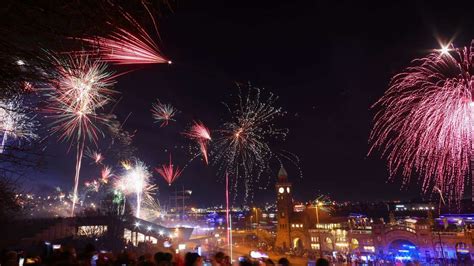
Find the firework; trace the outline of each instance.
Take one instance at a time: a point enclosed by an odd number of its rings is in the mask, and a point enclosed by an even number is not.
[[[160,204],[156,199],[153,198],[146,200],[143,202],[143,206],[141,211],[142,219],[149,221],[154,222],[159,219],[162,215],[162,212]]]
[[[94,38],[82,38],[83,41],[89,44],[93,47],[99,50],[100,55],[103,60],[112,63],[121,65],[126,64],[153,64],[166,63],[171,64],[171,62],[163,56],[157,45],[143,27],[129,14],[123,13],[124,18],[129,22],[132,27],[137,32],[132,32],[121,26],[115,26],[115,31],[104,37],[99,36]]]
[[[171,159],[171,155],[170,154],[170,159],[168,164],[164,164],[160,167],[159,168],[155,168],[156,172],[160,174],[167,182],[169,186],[179,177],[182,172],[178,167],[175,168],[173,164]]]
[[[86,152],[86,156],[92,159],[94,163],[98,165],[101,164],[104,159],[104,158],[102,154],[96,151],[92,151],[88,150]]]
[[[270,160],[274,155],[268,142],[280,138],[284,138],[287,133],[287,129],[280,129],[274,126],[275,119],[285,115],[281,108],[273,106],[278,98],[271,93],[266,97],[266,101],[262,101],[260,89],[249,86],[248,93],[245,95],[239,93],[237,103],[231,105],[227,104],[226,105],[231,117],[230,121],[224,123],[221,129],[216,131],[218,136],[213,142],[215,162],[221,171],[234,177],[234,190],[241,179],[245,185],[246,199],[251,186],[252,181],[258,181],[260,176],[264,171],[269,170],[269,164]]]
[[[140,218],[141,208],[143,197],[147,198],[151,198],[152,193],[156,188],[156,186],[149,183],[150,179],[152,175],[149,171],[147,166],[143,162],[136,160],[133,166],[131,165],[116,185],[116,187],[120,190],[125,194],[135,194],[136,198],[136,207],[135,209],[137,218]]]
[[[88,57],[83,55],[74,57],[70,56],[63,58],[52,56],[51,59],[56,66],[56,76],[53,82],[54,89],[50,89],[48,94],[50,102],[49,111],[53,120],[52,132],[58,134],[60,140],[68,140],[76,144],[76,162],[74,182],[73,201],[70,215],[74,216],[74,210],[77,199],[77,194],[81,165],[85,144],[88,139],[95,143],[102,133],[99,129],[99,124],[107,125],[107,117],[99,112],[108,103],[112,100],[110,96],[114,93],[110,88],[114,83],[113,78],[113,74],[107,71],[106,65],[97,61],[91,61]]]
[[[163,127],[168,125],[169,121],[175,121],[174,118],[178,111],[171,105],[169,104],[163,104],[157,99],[156,103],[153,104],[152,109],[152,115],[155,120],[155,122],[160,123],[160,127]]]
[[[130,161],[126,160],[125,160],[121,162],[121,166],[126,170],[130,170],[132,168],[131,163]]]
[[[198,144],[200,148],[201,153],[203,156],[204,160],[208,165],[208,154],[207,150],[208,142],[211,141],[211,137],[210,132],[208,128],[204,126],[204,124],[198,121],[196,123],[196,120],[192,126],[191,126],[190,130],[184,133],[184,135],[191,139],[195,140]]]
[[[400,173],[404,176],[403,180],[404,184],[408,184],[412,175],[416,173],[422,181],[422,190],[426,193],[435,187],[440,190],[451,199],[459,200],[462,196],[469,171],[469,162],[472,155],[473,119],[473,99],[472,76],[470,72],[473,66],[472,56],[474,47],[471,43],[471,47],[459,49],[450,46],[434,52],[423,58],[414,60],[411,66],[393,77],[387,91],[373,106],[379,109],[374,119],[374,126],[370,136],[371,148],[369,152],[377,148],[381,150],[382,156],[387,157],[390,176]]]
[[[112,170],[110,167],[106,166],[102,168],[101,173],[101,182],[105,184],[107,184],[109,180],[113,175]]]
[[[22,100],[18,97],[12,97],[12,98],[5,100],[0,101],[0,130],[3,134],[0,149],[0,153],[3,153],[9,139],[18,140],[24,140],[29,141],[37,138],[35,131],[37,129],[38,125],[32,116],[27,112],[25,108]]]
[[[85,182],[84,184],[87,190],[94,191],[94,192],[98,192],[100,187],[100,182],[96,180],[94,180],[90,182]]]

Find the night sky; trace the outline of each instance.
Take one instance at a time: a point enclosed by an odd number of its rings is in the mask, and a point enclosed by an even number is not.
[[[291,130],[285,143],[274,143],[275,147],[291,151],[300,157],[303,178],[299,177],[297,168],[288,163],[284,163],[298,200],[308,200],[323,192],[338,200],[410,199],[420,195],[419,185],[415,184],[409,189],[401,189],[400,178],[389,183],[385,162],[376,154],[367,157],[369,133],[374,113],[369,107],[385,92],[391,76],[400,71],[414,58],[423,56],[431,49],[440,47],[438,40],[446,42],[452,39],[456,46],[468,45],[474,36],[473,9],[465,4],[440,5],[432,2],[408,1],[286,1],[278,2],[244,1],[179,1],[173,13],[159,19],[163,53],[175,62],[171,65],[147,66],[119,78],[116,89],[120,91],[122,99],[117,105],[116,112],[122,120],[130,113],[125,129],[136,132],[134,144],[138,149],[137,156],[153,167],[166,161],[170,150],[177,164],[184,165],[189,158],[186,141],[180,133],[194,119],[200,119],[213,130],[226,118],[226,110],[221,102],[231,100],[236,91],[235,83],[250,83],[281,96],[277,103],[289,113],[279,124]],[[223,203],[224,196],[222,179],[216,179],[216,170],[195,159],[171,189],[155,174],[154,178],[160,187],[159,199],[165,204],[170,190],[183,185],[193,190],[193,202],[199,205]],[[74,151],[67,153],[66,146],[50,141],[46,150],[49,156],[43,172],[32,174],[31,180],[35,184],[71,187],[74,170]],[[154,98],[173,105],[181,111],[176,122],[165,128],[153,123],[150,110]],[[254,191],[257,201],[274,199],[273,182],[267,191]],[[99,171],[86,161],[81,179],[85,180]],[[276,178],[277,165],[271,178]]]

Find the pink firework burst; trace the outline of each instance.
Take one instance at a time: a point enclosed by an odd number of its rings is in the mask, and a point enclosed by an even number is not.
[[[159,167],[155,168],[155,171],[159,174],[165,179],[169,186],[181,175],[182,171],[183,170],[178,167],[173,165],[170,154],[170,159],[168,164],[164,164]]]
[[[171,64],[171,61],[165,58],[162,54],[158,46],[144,28],[129,14],[124,12],[123,15],[125,19],[129,22],[131,26],[137,32],[133,33],[124,27],[116,26],[115,31],[104,37],[99,36],[92,38],[82,38],[82,40],[99,50],[100,55],[103,60],[111,63],[120,65],[131,64],[155,64],[166,63]]]
[[[383,156],[388,159],[388,168],[392,177],[397,173],[401,173],[404,177],[404,184],[408,184],[412,175],[416,173],[421,177],[423,192],[433,191],[434,186],[451,199],[457,201],[461,199],[469,173],[471,159],[473,155],[472,149],[473,135],[473,91],[472,76],[474,47],[472,43],[471,47],[457,48],[450,46],[434,52],[423,58],[414,60],[411,66],[393,77],[389,87],[381,99],[374,104],[375,108],[379,109],[374,119],[374,126],[370,136],[371,148],[369,152],[377,148],[381,150]]]
[[[151,112],[152,110],[152,115],[155,121],[161,123],[159,127],[163,127],[168,125],[169,121],[175,121],[174,117],[178,112],[172,105],[168,104],[165,104],[161,103],[157,98],[156,104],[155,102],[152,106]]]
[[[207,150],[208,142],[211,141],[211,137],[209,129],[201,122],[199,121],[195,121],[193,125],[191,127],[189,131],[185,132],[184,131],[184,135],[191,139],[196,141],[198,144],[200,148],[200,150],[207,165],[208,163],[208,154]]]

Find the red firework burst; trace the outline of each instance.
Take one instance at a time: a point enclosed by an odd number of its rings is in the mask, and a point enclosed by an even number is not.
[[[168,164],[164,164],[159,167],[155,168],[155,171],[159,174],[166,180],[169,185],[169,186],[181,175],[182,171],[183,170],[178,168],[180,167],[174,167],[174,166],[171,159],[171,155],[170,154],[170,159]]]

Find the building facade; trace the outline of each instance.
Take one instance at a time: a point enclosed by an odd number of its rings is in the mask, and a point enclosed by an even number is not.
[[[391,219],[388,223],[381,220],[374,221],[363,215],[352,215],[348,217],[331,217],[329,213],[323,211],[324,207],[318,205],[294,208],[291,183],[284,168],[280,168],[276,185],[278,221],[275,248],[284,251],[290,250],[300,255],[311,254],[329,256],[336,258],[341,257],[345,259],[374,260],[378,259],[403,261],[414,260],[425,262],[441,260],[474,261],[471,257],[473,252],[474,230],[474,215],[452,215],[444,216],[434,219],[419,219],[415,218]]]

